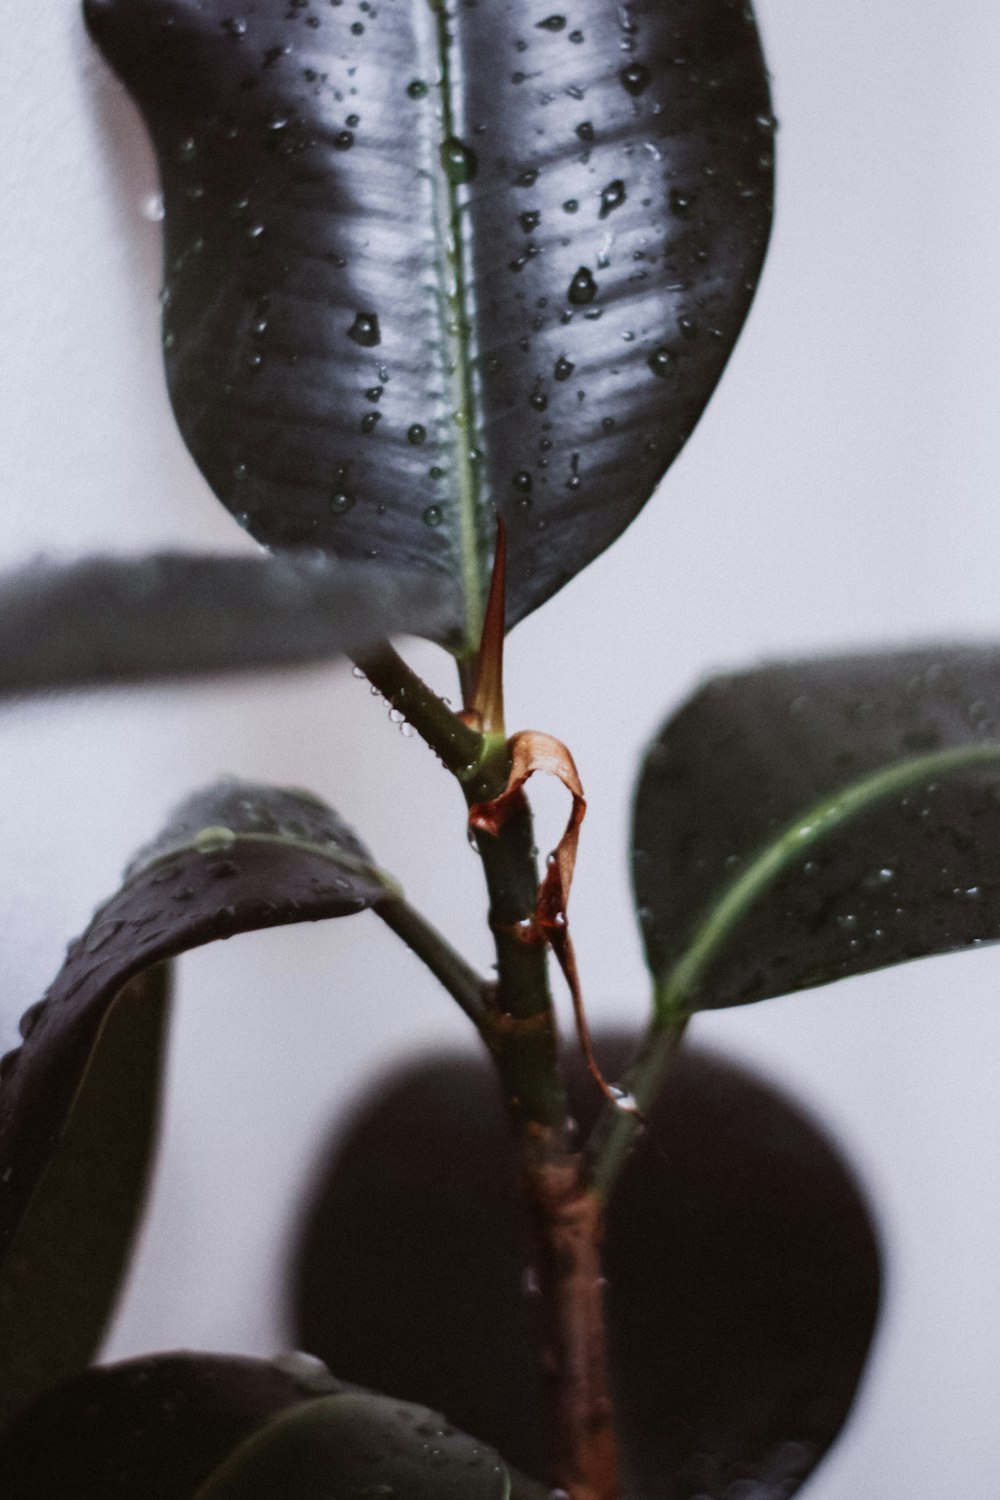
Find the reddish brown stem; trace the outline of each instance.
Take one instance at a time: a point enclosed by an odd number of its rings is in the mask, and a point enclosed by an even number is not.
[[[617,1447],[608,1379],[603,1300],[603,1280],[600,1255],[603,1232],[602,1209],[596,1196],[583,1184],[579,1156],[560,1166],[552,1165],[540,1172],[529,1185],[543,1248],[543,1286],[551,1311],[550,1365],[555,1382],[559,1443],[557,1482],[573,1500],[621,1500]]]

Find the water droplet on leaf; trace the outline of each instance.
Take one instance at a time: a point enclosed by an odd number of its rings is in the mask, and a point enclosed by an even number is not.
[[[381,341],[381,336],[379,322],[377,315],[371,312],[357,312],[353,323],[348,331],[348,335],[354,342],[363,347],[372,347],[378,345]]]
[[[607,185],[601,192],[601,205],[599,216],[602,220],[626,200],[626,189],[624,183],[621,179],[616,179]]]
[[[237,842],[237,836],[233,830],[225,826],[218,825],[207,827],[199,831],[193,841],[193,846],[199,853],[206,854],[230,848]]]
[[[628,92],[635,97],[642,95],[652,79],[649,71],[642,63],[634,62],[621,70],[619,76],[623,85]]]
[[[597,294],[598,288],[592,274],[588,268],[581,266],[574,275],[568,290],[568,300],[575,305],[584,305],[590,303]]]
[[[450,137],[442,143],[440,150],[441,163],[450,182],[454,184],[461,184],[470,182],[476,174],[478,163],[475,152],[456,137]]]

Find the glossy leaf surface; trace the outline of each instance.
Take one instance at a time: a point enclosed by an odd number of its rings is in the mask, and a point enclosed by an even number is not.
[[[285,1411],[245,1442],[199,1491],[196,1500],[328,1500],[339,1496],[373,1500],[508,1500],[511,1482],[499,1455],[451,1427],[444,1418],[425,1408],[366,1393],[352,1392],[313,1401]]]
[[[451,630],[435,633],[463,655],[478,643],[498,511],[505,517],[510,554],[508,624],[516,623],[601,552],[635,516],[688,436],[719,377],[754,292],[770,223],[774,121],[755,26],[744,0],[579,0],[551,16],[520,0],[437,8],[421,0],[392,0],[365,11],[306,0],[85,0],[88,27],[141,106],[158,153],[165,201],[165,356],[172,401],[183,435],[213,489],[255,537],[273,547],[319,546],[351,560],[377,559],[444,582],[451,597]]]
[[[786,1500],[814,1468],[847,1415],[863,1370],[879,1297],[879,1257],[869,1217],[857,1186],[828,1140],[788,1100],[729,1063],[683,1050],[651,1115],[652,1128],[623,1172],[609,1207],[605,1256],[612,1381],[630,1500],[723,1500],[744,1492],[758,1500]],[[351,1379],[436,1406],[529,1473],[544,1476],[551,1462],[551,1396],[541,1373],[546,1330],[531,1266],[536,1263],[503,1108],[485,1061],[447,1058],[427,1061],[366,1092],[361,1110],[338,1139],[304,1225],[295,1279],[295,1335]],[[577,1067],[570,1075],[570,1108],[585,1132],[602,1102],[591,1080]],[[598,1047],[607,1076],[618,1077],[630,1049],[622,1037]]]
[[[440,596],[435,603],[433,581],[406,578],[382,569],[333,562],[324,558],[290,559],[170,553],[138,558],[99,557],[68,565],[37,563],[0,579],[0,695],[292,665],[324,659],[371,646],[398,629],[433,631],[447,617]]]
[[[0,1467],[6,1500],[156,1500],[188,1500],[239,1444],[283,1409],[343,1389],[316,1361],[292,1358],[275,1362],[185,1352],[157,1355],[88,1371],[43,1396],[0,1439]]]
[[[996,648],[944,648],[776,665],[711,682],[666,724],[646,756],[635,802],[633,853],[636,898],[661,1016],[757,1000],[911,959],[993,941],[1000,932],[1000,655]]]
[[[157,1130],[169,991],[168,966],[159,964],[128,982],[101,1021],[99,1039],[85,1063],[58,1142],[0,1261],[0,1421],[38,1391],[45,1391],[94,1358],[117,1295],[143,1205]]]
[[[48,995],[21,1022],[23,1045],[0,1060],[0,1310],[5,1335],[30,1323],[34,1331],[30,1349],[14,1344],[0,1358],[0,1422],[60,1374],[70,1374],[91,1351],[103,1328],[127,1251],[156,1112],[146,1104],[141,1085],[155,1082],[160,1032],[154,1016],[163,999],[150,1001],[142,982],[153,968],[178,953],[243,931],[349,914],[376,904],[390,889],[363,846],[332,811],[306,794],[230,781],[196,796],[181,807],[155,844],[146,847],[129,868],[120,891],[98,910],[87,931],[70,946],[65,963]],[[154,1015],[145,1029],[113,1018],[133,997],[154,1005]],[[72,1285],[72,1275],[94,1267],[95,1280],[85,1289]],[[82,1214],[80,1244],[66,1226]],[[34,1305],[18,1311],[16,1303],[27,1290]],[[115,1055],[106,1059],[102,1054],[108,1039]]]

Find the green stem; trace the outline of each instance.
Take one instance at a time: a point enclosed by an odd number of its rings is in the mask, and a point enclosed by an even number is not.
[[[445,766],[462,782],[474,774],[482,752],[483,742],[480,734],[466,725],[423,681],[403,660],[388,642],[367,654],[354,659],[371,683],[406,719],[434,751]]]
[[[651,1111],[684,1033],[688,1019],[685,1015],[669,1023],[654,1023],[625,1075],[624,1084],[639,1112],[606,1105],[593,1130],[586,1149],[586,1174],[589,1184],[602,1203],[607,1203],[617,1177],[637,1142],[646,1115]]]
[[[481,857],[489,899],[489,915],[497,957],[497,982],[487,1039],[513,1109],[518,1137],[528,1150],[547,1160],[553,1151],[562,1159],[570,1149],[566,1127],[566,1097],[559,1070],[557,1028],[548,979],[547,948],[537,937],[535,918],[539,878],[530,808],[526,800],[508,818],[496,835],[476,832],[476,846]],[[511,759],[506,742],[498,738],[486,740],[475,778],[463,787],[469,804],[495,799],[506,789]]]
[[[425,964],[481,1032],[486,1024],[486,999],[491,987],[426,919],[401,897],[393,896],[377,904],[374,909],[383,920]]]

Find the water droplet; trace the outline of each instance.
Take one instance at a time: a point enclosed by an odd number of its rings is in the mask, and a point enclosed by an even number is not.
[[[454,184],[468,183],[475,177],[478,164],[475,152],[456,137],[452,136],[444,141],[440,149],[441,163],[450,182]]]
[[[699,324],[689,317],[683,316],[678,321],[678,326],[679,330],[684,337],[690,339],[694,339],[699,334]]]
[[[97,951],[118,932],[124,927],[124,922],[119,919],[108,919],[95,924],[89,931],[84,940],[83,947],[85,952],[92,953]]]
[[[233,830],[225,826],[218,825],[207,827],[199,831],[193,841],[193,846],[199,853],[206,854],[230,848],[237,842],[237,836]]]
[[[410,444],[417,446],[423,444],[426,439],[426,430],[422,424],[418,423],[414,423],[407,429],[407,438]]]
[[[522,187],[530,187],[537,181],[538,175],[538,169],[525,169],[515,178],[515,185]]]
[[[578,199],[569,199],[564,201],[562,205],[563,211],[569,214],[573,214],[577,212],[579,207]]]
[[[571,43],[580,44],[585,40],[585,36],[582,30],[573,30],[569,35],[569,39]]]
[[[620,71],[619,76],[624,87],[632,96],[637,97],[643,93],[651,81],[650,71],[641,63],[633,62]]]
[[[177,153],[179,161],[186,162],[193,160],[197,154],[197,146],[193,137],[189,136],[182,139],[178,147]]]
[[[515,489],[522,493],[527,493],[531,491],[532,487],[532,477],[529,471],[521,469],[515,472],[513,476],[513,485]]]
[[[329,508],[333,514],[340,515],[347,513],[353,506],[355,502],[354,497],[343,491],[337,491],[331,497],[329,503]]]
[[[579,124],[575,127],[575,133],[580,140],[588,143],[594,140],[595,134],[593,125],[590,121],[586,121]]]
[[[424,523],[429,527],[435,528],[441,524],[443,520],[443,509],[438,505],[431,505],[424,510],[422,518]]]
[[[600,200],[601,204],[599,215],[601,219],[605,218],[615,209],[626,201],[626,189],[624,183],[621,179],[616,179],[607,185],[601,192]]]
[[[543,29],[550,32],[555,33],[562,31],[566,25],[566,20],[565,16],[558,14],[554,14],[535,24],[537,29]]]
[[[568,300],[575,305],[584,305],[590,303],[597,294],[598,288],[591,272],[587,267],[581,266],[574,275],[568,290]]]
[[[142,202],[140,210],[144,219],[150,222],[160,222],[164,219],[165,213],[164,202],[162,193],[153,193],[145,197]]]
[[[648,365],[652,372],[661,378],[666,378],[674,362],[675,357],[671,351],[664,346],[660,346],[649,355]]]
[[[428,85],[422,79],[414,79],[408,85],[406,91],[407,95],[412,99],[417,100],[424,98],[428,93]]]
[[[365,414],[362,418],[360,425],[362,434],[372,434],[381,418],[381,412],[370,412]]]
[[[220,23],[223,31],[235,39],[240,39],[245,36],[247,29],[247,24],[244,19],[234,17],[225,19]]]
[[[361,36],[364,32],[365,28],[363,23],[359,21],[356,21],[351,24],[350,29],[351,33],[356,36]]]
[[[575,365],[564,355],[560,355],[554,367],[554,378],[558,381],[564,381],[568,379],[575,369]]]
[[[669,197],[669,206],[671,214],[679,218],[689,218],[696,201],[694,194],[675,188],[670,190]]]
[[[381,336],[378,317],[374,312],[357,312],[353,323],[348,331],[348,335],[354,342],[363,347],[372,347],[378,345],[381,341]]]
[[[529,397],[529,401],[532,408],[540,412],[545,411],[548,404],[548,398],[541,386],[537,381]]]
[[[354,136],[352,130],[344,129],[334,135],[333,142],[335,149],[342,151],[350,150],[354,142]]]
[[[522,229],[525,233],[529,233],[539,226],[541,218],[541,213],[537,210],[530,210],[519,215],[519,223]]]

